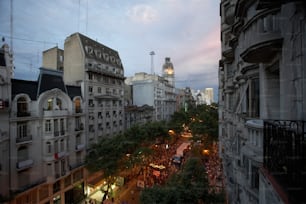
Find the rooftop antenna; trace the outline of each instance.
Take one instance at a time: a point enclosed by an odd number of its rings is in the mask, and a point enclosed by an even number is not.
[[[150,52],[151,58],[151,73],[153,76],[154,72],[154,61],[153,56],[154,58],[155,52],[153,51]]]
[[[77,22],[77,28],[79,33],[80,21],[80,0],[78,2],[78,14],[77,19],[78,17]]]
[[[86,2],[86,36],[88,33],[87,34],[88,29],[88,0]]]
[[[10,3],[10,44],[11,54],[13,54],[13,0],[11,0]]]

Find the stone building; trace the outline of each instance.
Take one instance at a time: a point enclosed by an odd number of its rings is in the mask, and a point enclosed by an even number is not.
[[[222,56],[219,65],[219,128],[220,154],[222,158],[226,180],[227,192],[229,203],[305,203],[306,183],[306,146],[305,142],[306,96],[305,77],[306,57],[305,53],[306,43],[306,23],[305,19],[306,13],[306,5],[304,1],[240,0],[222,0],[220,5]]]
[[[6,113],[5,117],[6,123],[0,123],[7,126],[1,127],[1,132],[6,132],[7,138],[6,140],[1,141],[0,151],[5,153],[6,158],[0,161],[4,168],[1,171],[1,185],[6,187],[0,189],[1,201],[8,201],[13,204],[26,203],[75,203],[83,199],[85,182],[84,177],[85,173],[83,167],[86,151],[85,145],[86,140],[83,128],[85,120],[85,116],[83,112],[84,105],[80,86],[68,86],[64,84],[63,79],[62,72],[60,71],[41,68],[39,76],[37,81],[30,81],[15,79],[8,77],[6,83],[12,87],[8,90],[10,111],[3,110],[1,113]],[[2,180],[2,175],[6,177]]]

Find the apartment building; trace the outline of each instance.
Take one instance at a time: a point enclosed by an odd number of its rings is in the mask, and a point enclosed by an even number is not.
[[[165,120],[169,120],[171,115],[176,111],[176,101],[175,88],[163,77],[156,75],[149,74],[142,72],[138,73],[134,73],[136,74],[132,77],[128,77],[125,83],[132,85],[133,101],[133,105],[140,106],[146,105],[154,107],[154,114],[153,118],[157,121]]]
[[[64,46],[63,65],[64,81],[68,84],[81,86],[83,95],[86,118],[84,125],[84,130],[87,137],[86,142],[87,147],[96,142],[103,137],[110,137],[116,134],[121,133],[124,129],[124,70],[118,52],[102,44],[79,33],[74,33],[66,38]],[[57,69],[54,65],[59,63],[51,63],[50,56],[54,60],[60,61],[61,57],[54,58],[56,52],[52,49],[48,52],[44,52],[44,62],[49,63],[42,66],[50,65],[50,68]]]
[[[306,43],[305,33],[306,23],[305,19],[306,5],[304,1],[240,0],[222,0],[220,5],[221,27],[222,57],[219,64],[219,128],[220,154],[222,158],[229,203],[306,203],[306,148],[305,125],[306,113],[305,73],[306,57],[305,53]]]
[[[75,203],[83,199],[84,195],[84,171],[83,166],[85,158],[85,135],[83,129],[83,125],[86,117],[82,111],[84,107],[80,86],[68,86],[64,84],[63,79],[62,72],[60,71],[41,68],[37,81],[30,81],[15,79],[11,78],[12,68],[11,63],[12,57],[8,51],[6,44],[0,52],[1,70],[0,74],[3,81],[1,85],[1,101],[5,101],[1,108],[0,112],[1,122],[1,138],[0,142],[1,162],[1,167],[0,180],[2,188],[0,188],[0,201],[14,204],[29,203]]]

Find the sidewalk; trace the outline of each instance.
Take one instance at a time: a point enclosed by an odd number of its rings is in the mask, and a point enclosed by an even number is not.
[[[118,197],[115,197],[115,204],[139,204],[139,200],[140,190],[136,185],[137,179],[135,178],[130,181],[123,186],[121,188],[119,193],[118,191]]]

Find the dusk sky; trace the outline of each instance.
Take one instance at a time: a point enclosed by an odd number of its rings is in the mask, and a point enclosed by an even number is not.
[[[13,31],[11,32],[10,15],[10,0],[0,0],[0,38],[5,37],[5,43],[11,44],[11,34],[12,33],[15,70],[14,78],[33,80],[37,79],[38,68],[42,66],[42,51],[57,46],[63,50],[65,38],[74,33],[79,32],[119,52],[124,68],[126,77],[131,76],[138,72],[144,72],[151,73],[151,51],[155,51],[154,62],[154,73],[160,74],[165,57],[170,57],[174,66],[176,81],[176,87],[182,88],[188,86],[194,89],[214,88],[216,93],[218,85],[218,61],[220,57],[220,26],[219,5],[220,1],[216,0],[100,0],[13,0]]]

